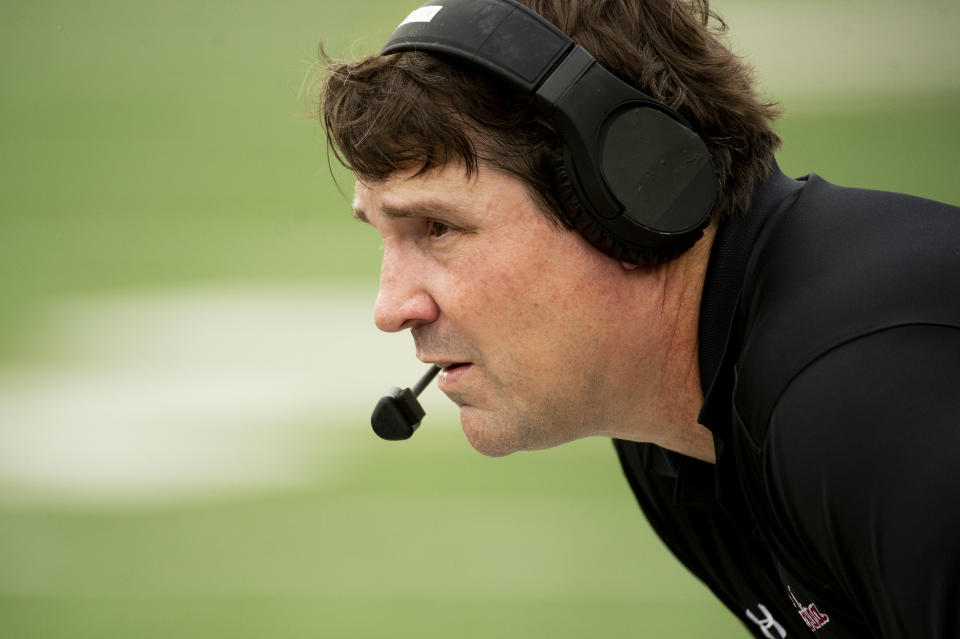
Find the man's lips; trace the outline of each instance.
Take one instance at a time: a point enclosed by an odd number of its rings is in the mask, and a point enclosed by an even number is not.
[[[424,364],[434,364],[442,370],[451,369],[461,366],[472,364],[468,361],[450,360],[442,360],[436,357],[425,357],[419,354],[417,356]]]
[[[441,369],[438,379],[438,388],[445,392],[453,389],[456,385],[469,371],[473,365],[469,362],[436,362]]]

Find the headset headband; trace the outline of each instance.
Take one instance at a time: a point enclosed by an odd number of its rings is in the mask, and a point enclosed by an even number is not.
[[[568,36],[538,15],[521,5],[503,0],[431,0],[411,14],[394,32],[380,53],[417,49],[447,54],[481,67],[514,85],[519,91],[530,94],[535,92],[562,58],[576,45]]]

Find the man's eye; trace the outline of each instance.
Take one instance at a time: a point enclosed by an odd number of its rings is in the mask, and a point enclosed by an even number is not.
[[[446,234],[450,231],[450,227],[442,222],[434,220],[429,220],[427,224],[427,234],[431,237],[440,237]]]

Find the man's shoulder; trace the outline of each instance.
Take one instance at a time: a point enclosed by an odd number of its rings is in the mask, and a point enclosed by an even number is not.
[[[835,186],[812,174],[791,204],[776,213],[761,232],[747,265],[741,309],[750,331],[750,320],[769,319],[768,314],[788,310],[822,326],[838,325],[828,317],[817,317],[824,311],[884,311],[881,322],[893,313],[911,318],[935,312],[936,308],[921,307],[912,310],[903,302],[920,301],[925,294],[935,294],[947,287],[956,290],[960,285],[955,269],[960,262],[960,208],[926,199],[899,193]]]
[[[789,207],[779,211],[761,232],[747,268],[737,315],[742,337],[741,350],[737,362],[736,407],[755,438],[761,440],[774,405],[789,383],[806,367],[831,350],[858,338],[893,327],[920,324],[960,325],[960,208],[908,195],[835,186],[811,175],[802,191]]]

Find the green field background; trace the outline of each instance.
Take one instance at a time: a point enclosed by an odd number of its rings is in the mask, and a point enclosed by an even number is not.
[[[378,442],[368,431],[366,413],[293,425],[307,434],[298,446],[319,459],[334,439],[344,448],[335,473],[306,473],[296,485],[249,487],[220,496],[122,501],[35,499],[0,481],[0,636],[74,639],[109,637],[744,637],[744,629],[666,553],[639,514],[607,441],[587,440],[551,451],[492,460],[474,454],[450,420],[400,446]],[[401,2],[106,1],[0,1],[0,385],[61,356],[42,323],[67,300],[107,300],[136,293],[202,287],[312,288],[374,298],[379,251],[375,236],[349,217],[349,200],[331,179],[319,126],[308,115],[318,42],[338,58],[371,53],[412,6]],[[951,3],[757,2],[712,3],[728,20],[741,54],[755,61],[764,91],[783,104],[781,167],[792,176],[815,172],[837,183],[901,191],[960,204],[960,47],[944,35],[960,27],[960,12]],[[349,176],[334,168],[344,191],[350,192]],[[873,52],[885,52],[884,63],[871,63]]]

